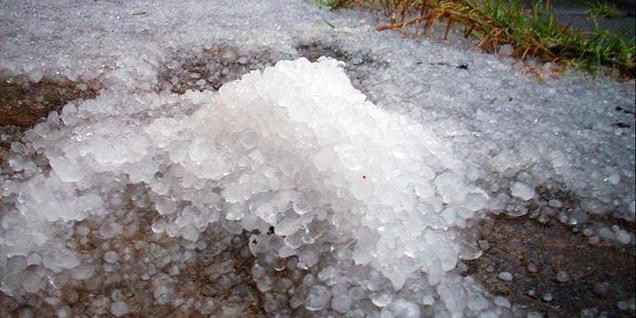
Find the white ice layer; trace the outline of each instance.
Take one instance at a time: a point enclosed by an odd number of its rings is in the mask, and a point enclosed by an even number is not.
[[[473,202],[489,201],[484,191],[467,184],[461,163],[455,159],[432,129],[423,127],[405,116],[389,113],[376,107],[351,85],[339,61],[324,58],[314,64],[303,58],[293,61],[280,61],[273,67],[247,74],[240,80],[226,84],[217,92],[189,92],[182,96],[172,94],[104,95],[80,105],[68,104],[62,112],[61,122],[50,120],[34,128],[29,135],[32,147],[41,149],[53,168],[48,175],[38,175],[23,182],[7,182],[4,192],[16,194],[16,213],[4,218],[21,225],[19,229],[8,229],[3,236],[3,256],[26,255],[33,251],[47,251],[57,257],[46,267],[71,269],[80,265],[78,256],[71,250],[49,246],[46,230],[48,222],[81,220],[96,215],[106,215],[112,207],[120,205],[122,200],[106,198],[128,184],[147,183],[156,212],[164,217],[154,223],[153,230],[196,241],[202,231],[221,217],[239,223],[246,231],[260,230],[250,240],[252,254],[263,258],[298,256],[300,268],[309,268],[325,257],[326,248],[335,259],[330,267],[334,275],[348,276],[347,271],[358,266],[368,266],[388,279],[392,285],[384,287],[386,295],[394,295],[415,272],[425,274],[430,287],[438,285],[456,265],[459,256],[471,257],[470,251],[455,239],[454,227],[463,227],[466,219],[484,206]],[[307,309],[312,310],[324,309],[331,294],[322,285],[315,285]],[[105,222],[98,230],[101,237],[110,238],[122,233],[122,225]],[[104,256],[105,263],[117,263],[121,256],[109,250]],[[397,312],[412,312],[418,308],[397,302]],[[199,109],[190,115],[180,112],[186,108]],[[348,301],[343,299],[333,305],[337,309]],[[276,236],[266,235],[271,226]],[[143,116],[150,113],[160,114],[152,117]]]
[[[420,41],[405,41],[388,32],[373,32],[373,19],[356,12],[340,11],[336,13],[321,11],[313,4],[295,0],[247,2],[230,0],[166,2],[159,5],[153,1],[138,0],[122,2],[97,1],[78,4],[72,1],[58,1],[52,6],[46,1],[5,1],[1,4],[0,73],[4,76],[24,76],[35,82],[48,78],[82,81],[96,80],[107,88],[138,92],[155,90],[158,85],[158,70],[176,52],[182,58],[201,51],[227,45],[238,47],[241,55],[236,62],[245,63],[250,52],[269,50],[280,56],[297,55],[296,47],[313,43],[336,44],[350,55],[355,80],[363,82],[366,94],[381,107],[404,114],[435,130],[454,150],[469,169],[471,182],[478,180],[488,184],[492,193],[507,190],[515,178],[531,187],[554,182],[562,183],[577,194],[583,202],[581,213],[611,214],[632,221],[636,218],[634,164],[635,131],[633,121],[635,95],[633,82],[621,84],[602,78],[591,80],[568,75],[559,80],[547,79],[544,84],[521,73],[514,60],[437,45],[425,37]],[[365,65],[365,56],[376,59],[377,65]],[[468,68],[463,70],[455,67],[461,64]]]
[[[47,121],[26,133],[25,144],[13,144],[8,170],[0,173],[2,220],[0,258],[2,290],[9,294],[40,293],[57,283],[57,276],[83,281],[95,276],[101,268],[125,263],[130,254],[106,245],[98,258],[80,252],[71,235],[86,243],[93,234],[105,242],[127,236],[136,229],[120,220],[137,209],[157,211],[151,231],[199,243],[204,229],[237,235],[243,230],[251,231],[250,252],[258,257],[252,273],[261,291],[271,290],[275,258],[298,258],[297,274],[309,267],[320,272],[304,277],[293,298],[284,300],[293,307],[336,312],[379,313],[390,316],[503,314],[510,304],[499,298],[492,302],[470,277],[462,278],[453,269],[458,259],[475,257],[472,249],[462,244],[457,230],[480,209],[513,211],[516,216],[528,213],[527,203],[538,201],[540,210],[558,211],[560,221],[573,225],[586,221],[588,213],[609,214],[631,221],[636,218],[634,195],[634,85],[570,75],[543,83],[521,73],[512,60],[437,45],[430,40],[406,41],[390,33],[373,33],[373,19],[351,11],[325,12],[304,1],[133,1],[53,2],[41,1],[2,1],[0,7],[0,76],[24,76],[33,83],[45,79],[98,82],[103,89],[95,100],[69,102],[60,115],[52,112]],[[223,46],[238,47],[238,53],[228,63],[244,65],[250,56],[268,52],[278,59],[299,57],[302,46],[317,44],[339,48],[351,59],[346,69],[355,87],[361,88],[377,108],[353,88],[335,60],[283,62],[261,74],[257,72],[224,86],[219,92],[191,92],[174,95],[158,86],[162,66],[175,67],[191,56]],[[561,201],[540,202],[537,185],[565,186],[582,200],[582,207],[565,207]],[[594,238],[633,244],[634,235],[616,226],[583,230]],[[120,299],[103,306],[114,316],[138,309]],[[152,293],[160,304],[172,299],[169,285],[157,283]],[[95,233],[75,222],[79,220],[98,222]],[[151,205],[138,198],[149,194]],[[24,272],[26,268],[38,268],[38,273]],[[226,66],[210,65],[222,73]]]

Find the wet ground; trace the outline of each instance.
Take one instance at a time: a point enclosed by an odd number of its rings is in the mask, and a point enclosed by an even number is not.
[[[10,125],[25,128],[31,127],[54,110],[59,111],[68,102],[75,99],[86,99],[95,97],[99,88],[95,83],[86,83],[66,81],[60,81],[49,79],[42,80],[37,83],[33,83],[23,78],[5,79],[0,82],[0,127],[8,126]]]
[[[549,317],[578,317],[584,309],[596,313],[594,317],[604,312],[611,317],[630,317],[635,313],[618,309],[618,303],[629,299],[634,296],[635,284],[635,260],[633,254],[623,249],[602,244],[594,246],[588,243],[588,238],[581,234],[574,233],[570,228],[553,219],[543,223],[528,217],[515,218],[504,216],[500,216],[481,222],[478,231],[482,247],[489,247],[478,260],[468,262],[468,274],[484,284],[491,293],[504,296],[514,303],[525,305],[532,311],[545,313]],[[512,273],[512,280],[508,282],[497,277],[502,272]],[[557,277],[558,272],[566,273],[566,275]]]

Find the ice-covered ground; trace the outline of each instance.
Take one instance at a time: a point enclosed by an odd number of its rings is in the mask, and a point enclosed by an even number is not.
[[[398,317],[439,316],[521,316],[524,309],[486,291],[470,277],[461,276],[457,261],[480,256],[477,244],[464,236],[464,229],[489,213],[525,214],[531,209],[555,213],[562,222],[582,228],[590,238],[634,247],[634,232],[599,220],[609,217],[635,222],[634,179],[634,84],[573,74],[539,83],[512,59],[473,52],[423,39],[415,41],[373,31],[373,19],[353,11],[325,12],[304,1],[213,2],[189,1],[159,3],[148,1],[5,1],[0,4],[0,73],[6,80],[64,80],[99,83],[101,90],[95,99],[73,101],[25,134],[23,140],[12,145],[0,176],[2,188],[1,291],[12,298],[16,313],[39,316],[44,307],[61,317],[90,313],[167,315],[174,310],[205,315],[278,314],[282,316],[333,315]],[[543,202],[535,187],[568,189],[582,202],[574,209],[556,200]],[[346,63],[327,58],[309,61],[326,54]]]

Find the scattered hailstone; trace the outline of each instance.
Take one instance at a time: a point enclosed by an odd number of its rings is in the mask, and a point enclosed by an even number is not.
[[[109,251],[105,253],[103,258],[105,262],[112,264],[117,263],[119,259],[119,255],[117,252],[111,251]]]
[[[563,205],[561,201],[556,199],[552,199],[548,201],[548,205],[551,207],[555,208],[559,208],[563,207]]]
[[[530,273],[534,273],[538,272],[538,267],[535,263],[531,262],[530,261],[527,265],[527,271]]]
[[[393,295],[387,293],[383,293],[373,296],[371,299],[373,303],[374,304],[379,307],[383,307],[388,305],[391,301],[393,297]]]
[[[314,285],[310,289],[305,301],[305,308],[311,311],[315,311],[324,309],[327,305],[331,296],[329,290],[325,287],[321,285]]]
[[[22,285],[26,292],[31,293],[35,293],[39,291],[41,289],[45,287],[45,283],[44,279],[37,274],[35,273],[31,273],[27,275],[27,276],[24,280],[22,284]]]
[[[534,189],[530,186],[524,183],[520,182],[514,182],[510,188],[512,197],[516,197],[519,198],[525,201],[527,201],[535,197],[536,193]]]
[[[340,294],[338,295],[334,295],[331,302],[331,308],[336,311],[340,313],[346,313],[349,309],[353,301],[352,300],[348,295],[344,294]]]
[[[74,279],[81,280],[89,278],[93,275],[95,268],[91,265],[84,265],[84,264],[74,268],[71,270],[71,274]]]
[[[496,296],[494,300],[494,303],[498,306],[506,308],[511,308],[511,304],[509,300],[506,298],[502,296]]]
[[[588,308],[582,309],[579,316],[581,317],[579,318],[594,318],[596,317],[598,313],[598,309],[594,307],[590,308]]]
[[[597,296],[602,297],[608,296],[607,295],[610,289],[610,284],[607,282],[603,282],[596,284],[594,287],[594,292]]]
[[[617,302],[617,308],[624,311],[628,310],[632,311],[636,310],[636,298],[632,297],[631,299],[623,300]]]
[[[544,295],[543,293],[542,300],[546,302],[551,302],[553,299],[553,297],[551,293],[545,293]]]
[[[193,225],[187,225],[182,231],[182,237],[186,239],[195,242],[199,239],[200,231]]]
[[[89,227],[88,227],[84,225],[80,225],[77,229],[77,233],[81,236],[87,236],[90,231]]]
[[[567,282],[569,280],[569,276],[567,272],[561,271],[559,271],[556,276],[557,281],[563,283],[563,282]]]
[[[588,238],[588,243],[591,245],[598,245],[600,242],[601,241],[599,236],[592,236]]]
[[[101,235],[103,239],[110,239],[119,235],[123,233],[123,228],[120,224],[112,222],[104,222],[100,228],[99,227],[99,231],[100,237]]]
[[[488,250],[489,249],[491,245],[490,244],[487,240],[479,240],[478,242],[478,246],[484,251]]]
[[[115,301],[117,302],[113,302],[110,308],[110,310],[111,314],[117,317],[120,317],[126,315],[129,311],[129,307],[125,302],[121,301]]]
[[[72,316],[72,311],[70,307],[68,306],[63,306],[56,311],[56,316],[59,318],[67,318]]]
[[[422,302],[423,305],[430,305],[434,304],[435,300],[432,295],[428,294],[423,297]]]
[[[469,296],[467,303],[469,309],[476,311],[480,311],[485,309],[488,308],[489,303],[488,301],[484,296],[476,294],[477,295],[473,295]]]
[[[616,240],[621,243],[625,245],[629,244],[632,240],[630,233],[622,229],[618,229],[616,232]]]
[[[392,317],[413,318],[417,318],[421,317],[420,307],[416,304],[401,298],[400,299],[394,300],[389,306],[385,308],[382,312],[391,313]]]
[[[503,281],[512,281],[513,279],[513,275],[509,272],[500,272],[497,277],[499,279]]]
[[[27,266],[34,265],[40,265],[42,259],[40,255],[36,253],[32,253],[27,257],[26,262]]]

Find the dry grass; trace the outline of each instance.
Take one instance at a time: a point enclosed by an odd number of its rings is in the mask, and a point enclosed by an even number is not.
[[[403,34],[414,31],[415,35],[429,34],[434,23],[442,23],[446,24],[445,39],[454,25],[463,25],[464,35],[478,38],[478,46],[486,52],[495,53],[504,45],[511,45],[513,49],[510,55],[523,59],[533,56],[547,62],[557,63],[563,66],[583,68],[595,72],[602,70],[627,78],[633,78],[636,61],[636,46],[634,41],[626,42],[622,34],[614,34],[597,26],[594,31],[585,33],[575,31],[560,24],[549,3],[538,2],[532,9],[524,9],[518,1],[505,2],[501,0],[478,1],[474,0],[331,0],[318,2],[332,9],[343,7],[364,7],[382,9],[387,19],[376,27],[377,31],[388,30],[398,30]]]

